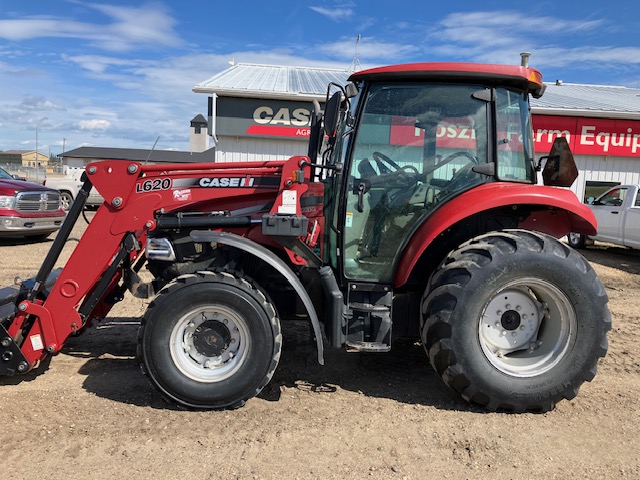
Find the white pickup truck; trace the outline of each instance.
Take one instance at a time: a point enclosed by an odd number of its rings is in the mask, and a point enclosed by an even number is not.
[[[62,209],[68,211],[76,197],[83,184],[82,177],[85,169],[72,169],[63,177],[48,177],[43,184],[48,187],[56,189],[60,191],[60,200]],[[91,207],[97,207],[103,203],[103,199],[96,189],[92,188],[87,199],[86,206]]]
[[[600,241],[640,249],[640,185],[633,184],[629,185],[620,185],[610,189],[591,202],[589,206],[594,213],[598,223],[598,232],[596,236],[587,237],[583,235],[572,233],[568,236],[568,243],[575,248],[582,248],[590,241]]]

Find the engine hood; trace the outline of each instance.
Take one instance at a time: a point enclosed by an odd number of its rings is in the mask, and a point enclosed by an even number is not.
[[[29,182],[18,180],[0,179],[0,194],[12,194],[16,192],[25,191],[47,191],[52,189],[45,187],[41,185]]]

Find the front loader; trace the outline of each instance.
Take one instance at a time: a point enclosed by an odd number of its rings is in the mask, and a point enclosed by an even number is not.
[[[582,256],[557,239],[571,232],[592,235],[597,231],[593,214],[567,189],[578,175],[566,142],[558,139],[550,155],[535,162],[528,97],[543,94],[542,76],[536,70],[521,66],[439,63],[424,63],[377,68],[354,73],[346,86],[329,85],[324,111],[313,115],[308,154],[283,161],[236,163],[143,165],[126,161],[101,161],[87,166],[85,183],[36,278],[0,290],[0,375],[24,374],[36,368],[43,359],[60,351],[71,334],[79,334],[104,317],[127,292],[151,300],[139,330],[138,356],[143,370],[164,397],[183,406],[198,409],[236,408],[260,392],[270,380],[278,364],[282,343],[281,323],[293,318],[307,318],[320,364],[324,363],[324,348],[344,348],[356,352],[388,352],[400,336],[420,338],[433,367],[447,385],[467,400],[491,410],[548,411],[562,398],[573,399],[582,383],[594,377],[598,360],[605,355],[610,324],[606,293],[592,268]],[[104,199],[63,269],[53,269],[93,185]],[[145,282],[139,273],[144,266],[153,279]]]

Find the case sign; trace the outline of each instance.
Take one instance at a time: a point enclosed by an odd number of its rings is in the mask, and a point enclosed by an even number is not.
[[[309,140],[312,106],[311,102],[276,101],[278,100],[223,97],[218,97],[216,101],[216,133],[223,136],[280,137],[303,140]]]

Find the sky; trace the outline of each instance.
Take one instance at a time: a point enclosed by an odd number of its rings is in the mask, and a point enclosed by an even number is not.
[[[356,36],[360,36],[356,54],[362,68],[391,64],[428,61],[466,61],[486,63],[520,64],[520,52],[531,52],[530,65],[540,70],[547,82],[556,82],[640,87],[640,18],[635,0],[608,2],[589,0],[566,2],[540,0],[535,2],[399,0],[291,1],[165,1],[0,0],[0,150],[34,150],[55,154],[82,146],[152,149],[181,150],[189,149],[189,121],[198,114],[207,114],[207,95],[192,93],[193,87],[231,66],[229,62],[321,67],[349,69],[356,53]]]

